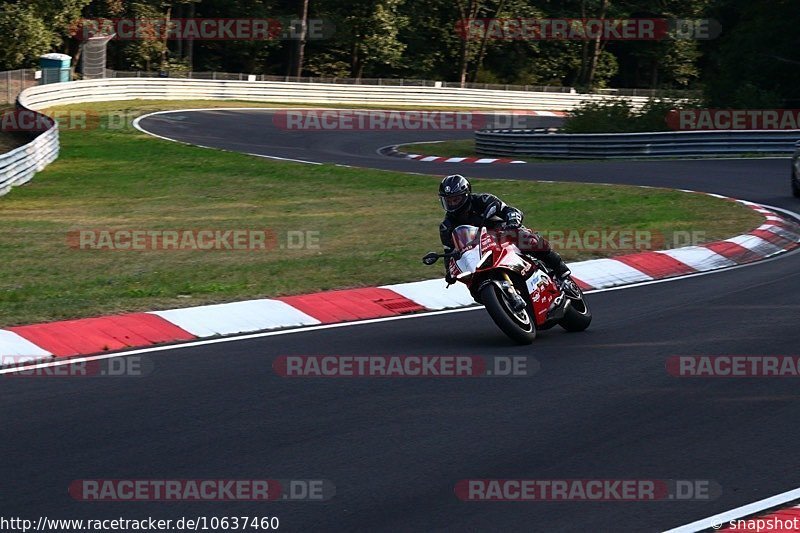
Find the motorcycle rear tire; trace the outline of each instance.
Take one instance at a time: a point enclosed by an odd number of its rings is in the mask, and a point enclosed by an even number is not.
[[[592,321],[592,313],[585,301],[582,291],[578,288],[578,293],[581,299],[570,299],[566,309],[564,317],[559,323],[562,328],[569,332],[580,332],[586,330]]]

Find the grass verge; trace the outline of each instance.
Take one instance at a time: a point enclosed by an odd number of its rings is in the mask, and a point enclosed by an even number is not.
[[[441,267],[424,267],[419,258],[427,251],[439,248],[437,228],[442,215],[435,192],[439,178],[328,165],[314,166],[282,162],[161,141],[134,130],[62,130],[62,156],[27,185],[0,199],[0,326],[6,326],[127,311],[149,310],[425,279],[441,274]],[[704,230],[707,240],[729,237],[755,227],[761,219],[749,209],[705,196],[664,190],[617,186],[474,180],[476,190],[492,192],[528,212],[527,224],[540,229],[635,229],[667,232]],[[287,232],[316,232],[319,247],[277,248],[267,251],[104,251],[75,249],[67,244],[68,231],[96,229],[183,230],[187,229],[248,230],[266,228],[277,234],[279,244],[288,244]],[[145,112],[166,107],[154,102],[115,102],[90,106],[91,111]],[[568,250],[564,254],[568,261],[604,254]],[[189,108],[196,102],[169,102],[169,108]]]

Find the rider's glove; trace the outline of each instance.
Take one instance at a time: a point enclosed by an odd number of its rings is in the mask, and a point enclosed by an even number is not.
[[[457,278],[453,276],[448,272],[447,272],[445,276],[445,280],[448,285],[456,284]]]
[[[517,211],[509,211],[506,217],[506,225],[511,228],[519,228],[522,223],[522,215]]]

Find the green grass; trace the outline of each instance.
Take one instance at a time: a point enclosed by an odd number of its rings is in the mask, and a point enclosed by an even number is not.
[[[455,157],[482,157],[475,153],[474,139],[465,139],[463,140],[458,140],[429,143],[418,143],[401,145],[397,148],[402,152],[430,156]]]
[[[126,311],[150,310],[416,280],[442,275],[442,266],[426,267],[419,260],[426,251],[439,249],[438,225],[442,215],[436,195],[438,178],[327,165],[315,166],[281,162],[162,141],[132,130],[65,130],[61,132],[62,156],[26,185],[0,199],[0,326],[5,326]],[[595,185],[475,180],[476,190],[492,192],[528,212],[527,224],[542,229],[618,228],[662,231],[705,230],[709,239],[726,238],[758,225],[760,219],[751,210],[706,196],[654,189]],[[97,228],[118,229],[272,229],[284,240],[286,231],[313,231],[319,233],[319,248],[261,251],[97,251],[72,249],[67,243],[68,231]],[[155,103],[121,102],[91,106],[96,111],[151,109]],[[566,252],[568,260],[592,255]],[[176,108],[192,107],[188,102],[169,102]]]

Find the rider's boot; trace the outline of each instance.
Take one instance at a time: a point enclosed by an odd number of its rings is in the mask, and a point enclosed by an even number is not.
[[[558,253],[551,249],[547,251],[535,253],[535,257],[542,261],[547,267],[553,271],[558,282],[562,282],[568,279],[571,274],[569,268]]]

